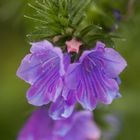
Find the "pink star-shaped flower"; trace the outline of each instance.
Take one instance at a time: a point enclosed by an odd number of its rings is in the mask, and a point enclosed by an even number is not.
[[[74,38],[72,40],[68,41],[66,41],[67,50],[70,54],[70,52],[74,52],[78,53],[81,45],[82,45],[82,43]]]

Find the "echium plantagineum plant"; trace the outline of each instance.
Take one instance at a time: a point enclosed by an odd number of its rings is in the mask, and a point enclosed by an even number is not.
[[[106,16],[93,0],[41,0],[36,2],[36,6],[29,4],[29,6],[35,10],[35,15],[31,16],[25,16],[38,23],[34,33],[27,35],[32,39],[30,53],[25,56],[17,72],[17,76],[19,77],[31,85],[26,95],[28,102],[33,105],[39,107],[39,109],[33,113],[28,122],[18,136],[18,140],[100,140],[101,132],[97,124],[92,119],[92,111],[95,110],[98,104],[111,104],[113,100],[120,97],[119,86],[120,82],[119,75],[125,68],[127,64],[123,57],[114,49],[114,43],[113,38],[117,38],[110,30],[115,24],[116,17],[112,20]],[[105,18],[110,24],[106,24],[101,20]],[[81,105],[85,111],[77,111],[82,107],[75,107]],[[112,15],[114,14],[112,9]]]

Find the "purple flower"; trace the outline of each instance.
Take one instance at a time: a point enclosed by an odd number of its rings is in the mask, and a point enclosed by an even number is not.
[[[86,109],[91,110],[95,109],[98,102],[100,102],[105,104],[109,104],[113,101],[112,100],[120,96],[119,89],[119,87],[117,81],[115,80],[118,76],[123,70],[126,66],[127,65],[125,60],[120,56],[120,54],[113,49],[111,48],[105,48],[105,44],[101,43],[102,42],[97,42],[96,47],[95,49],[89,51],[85,51],[80,58],[79,62],[75,63],[69,65],[67,73],[65,77],[67,86],[71,89],[76,90],[76,98],[81,105]]]
[[[17,72],[17,75],[22,79],[31,84],[31,86],[27,93],[27,96],[28,102],[34,105],[39,106],[43,106],[41,105],[47,104],[51,101],[55,101],[63,87],[62,80],[62,78],[60,78],[64,75],[65,69],[64,71],[63,59],[63,55],[61,51],[61,49],[53,47],[52,44],[47,41],[41,41],[43,42],[34,43],[32,44],[31,53],[26,56],[25,57],[22,62]]]
[[[62,117],[69,117],[73,110],[75,105],[74,102],[74,98],[72,97],[69,98],[69,101],[65,101],[61,96],[62,92],[69,92],[73,93],[73,92],[65,88],[64,90],[64,82],[63,77],[65,73],[65,71],[69,65],[70,63],[70,56],[67,54],[63,54],[60,48],[55,47],[49,42],[45,40],[45,41],[38,42],[36,43],[32,43],[32,46],[30,51],[31,53],[26,56],[25,57],[22,62],[17,72],[17,75],[22,79],[31,85],[31,86],[27,93],[27,98],[29,103],[36,106],[40,106],[45,105],[51,102],[53,102],[50,109],[50,115],[55,119],[59,119]]]
[[[48,115],[48,112],[46,107],[44,106],[38,109],[39,110],[34,111],[32,115],[24,127],[21,131],[17,139],[18,140],[85,140],[90,139],[95,140],[99,140],[100,136],[100,130],[92,119],[92,117],[93,117],[91,112],[85,111],[77,112],[73,113],[71,117],[67,119],[63,120],[55,121],[51,119]]]
[[[49,42],[45,40],[37,43],[33,43],[30,51],[31,53],[26,56],[23,60],[16,74],[22,79],[32,85],[27,92],[27,98],[29,103],[36,106],[40,106],[48,104],[51,102],[49,113],[52,118],[56,120],[57,119],[66,118],[70,116],[74,109],[75,105],[77,101],[86,109],[91,110],[95,109],[98,102],[101,102],[105,104],[110,104],[114,98],[120,97],[119,90],[119,84],[116,79],[118,79],[119,75],[127,65],[125,61],[118,52],[111,48],[105,48],[105,44],[98,42],[95,49],[88,51],[84,51],[78,62],[71,64],[70,54],[67,53],[63,54],[60,48],[54,46]]]
[[[114,9],[113,12],[114,16],[117,22],[118,20],[118,22],[121,21],[122,17],[121,11],[117,9]]]

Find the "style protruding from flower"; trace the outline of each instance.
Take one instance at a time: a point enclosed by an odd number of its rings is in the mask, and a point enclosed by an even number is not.
[[[51,119],[48,115],[48,112],[45,106],[44,106],[34,111],[32,115],[19,134],[18,139],[16,140],[85,140],[89,139],[94,140],[99,140],[101,133],[100,129],[99,129],[93,119],[92,113],[87,111],[82,111],[73,113],[68,119],[55,121]]]
[[[80,48],[82,44],[81,42],[74,38],[69,41],[66,41],[66,44],[68,53],[75,52],[75,53],[79,53]]]
[[[96,108],[98,103],[109,104],[115,99],[121,96],[119,92],[119,87],[120,81],[118,83],[119,75],[124,69],[127,65],[126,61],[123,58],[119,53],[112,48],[106,48],[104,43],[100,42],[97,42],[96,47],[90,50],[84,51],[83,52],[79,59],[74,61],[74,63],[71,63],[71,54],[67,53],[63,53],[60,48],[54,47],[51,43],[46,40],[34,43],[33,43],[30,51],[31,53],[26,56],[23,60],[16,74],[22,79],[29,83],[31,86],[27,93],[27,98],[29,103],[36,106],[40,106],[48,104],[51,102],[49,113],[52,118],[56,120],[58,119],[65,118],[69,117],[72,113],[77,102],[78,102],[86,109],[91,111]],[[82,44],[79,42],[75,43],[76,39],[66,43],[70,45],[75,44],[80,44],[74,46],[79,46]],[[76,51],[79,52],[79,49]]]

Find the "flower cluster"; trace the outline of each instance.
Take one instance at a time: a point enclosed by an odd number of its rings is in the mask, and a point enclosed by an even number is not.
[[[29,36],[34,40],[29,54],[24,57],[16,75],[31,85],[26,95],[28,102],[33,105],[40,107],[35,111],[34,111],[28,122],[21,131],[18,137],[18,140],[99,140],[101,135],[100,129],[97,126],[93,120],[92,111],[101,103],[106,105],[111,104],[113,100],[120,97],[119,89],[120,81],[119,75],[125,68],[127,64],[123,57],[114,49],[112,48],[107,48],[108,44],[112,47],[114,43],[112,39],[116,36],[110,34],[108,30],[112,25],[111,32],[115,31],[114,22],[106,25],[103,19],[107,17],[92,0],[41,0],[36,2],[36,6],[29,4],[29,6],[35,10],[35,15],[31,16],[27,16],[28,18],[38,22],[38,26],[36,26],[36,31]],[[121,15],[118,10],[114,10],[112,14],[114,13],[115,21],[120,21]],[[77,104],[82,106],[85,111],[76,111]],[[96,43],[96,46],[92,45]],[[42,41],[35,41],[40,40]]]
[[[92,111],[94,109],[95,109],[98,103],[109,104],[111,103],[113,99],[120,97],[119,88],[119,83],[117,79],[119,78],[119,74],[123,71],[126,66],[126,61],[122,58],[120,54],[112,48],[106,48],[104,43],[98,41],[94,49],[84,51],[80,57],[79,55],[79,59],[75,59],[73,63],[71,63],[71,53],[63,53],[61,49],[58,47],[53,46],[53,44],[46,40],[43,41],[34,43],[33,42],[30,52],[23,60],[17,72],[17,75],[31,85],[27,93],[27,98],[29,103],[36,106],[42,106],[51,103],[49,111],[49,115],[55,120],[63,118],[68,118],[72,113],[77,102],[81,104],[84,109]],[[73,40],[66,43],[68,48],[68,52],[75,51],[77,53],[81,44],[81,43],[75,40]],[[76,47],[78,47],[78,49],[72,49]],[[73,47],[73,43],[76,45]]]

